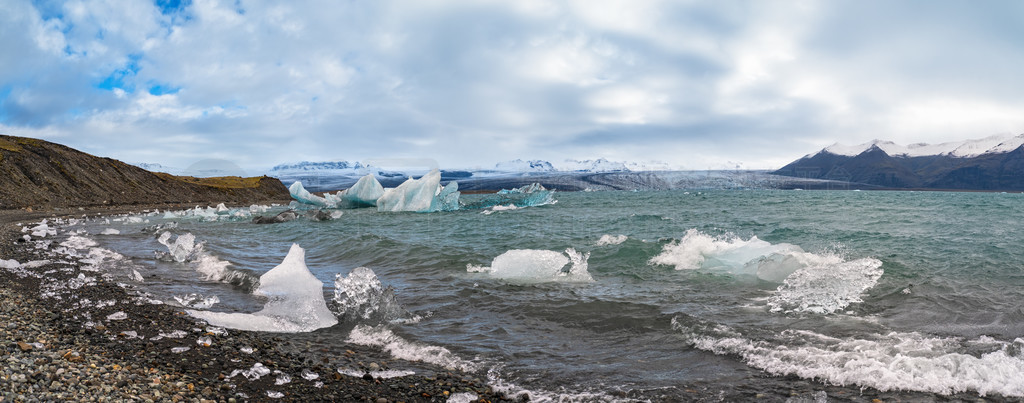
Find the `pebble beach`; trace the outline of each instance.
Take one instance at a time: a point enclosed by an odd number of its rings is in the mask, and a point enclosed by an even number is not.
[[[52,212],[0,211],[0,324],[0,398],[4,401],[139,401],[202,402],[281,401],[456,402],[517,400],[492,389],[478,375],[454,372],[427,364],[394,360],[382,352],[355,345],[341,354],[326,354],[284,341],[270,333],[240,331],[214,327],[188,316],[182,309],[148,299],[144,293],[109,279],[73,259],[63,258],[51,250],[61,241],[60,233],[34,239],[22,230],[47,218],[52,222],[61,217],[79,219],[132,211],[128,209],[107,208],[100,210],[68,210]],[[380,374],[416,372],[412,375],[389,377]]]

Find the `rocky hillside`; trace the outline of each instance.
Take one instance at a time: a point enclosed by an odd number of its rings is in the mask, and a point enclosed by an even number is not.
[[[135,204],[184,203],[217,203],[221,202],[252,203],[262,201],[289,199],[288,191],[279,180],[268,177],[241,178],[237,177],[205,178],[183,177],[151,172],[113,159],[93,156],[65,146],[37,139],[0,135],[0,209],[24,208],[28,207],[41,208]]]

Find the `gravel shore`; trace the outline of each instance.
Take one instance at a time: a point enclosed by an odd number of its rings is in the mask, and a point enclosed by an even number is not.
[[[489,388],[477,375],[454,372],[438,367],[389,359],[378,351],[354,345],[342,354],[318,354],[290,344],[273,334],[216,328],[190,317],[176,307],[153,303],[140,291],[92,271],[76,260],[62,258],[24,238],[21,226],[38,223],[42,218],[95,216],[143,210],[143,207],[37,212],[18,210],[0,211],[0,297],[0,399],[6,401],[170,401],[175,402],[296,401],[442,402],[501,401],[513,399]],[[375,379],[369,372],[391,369],[402,370],[415,367],[417,375]],[[352,376],[352,369],[364,375]]]

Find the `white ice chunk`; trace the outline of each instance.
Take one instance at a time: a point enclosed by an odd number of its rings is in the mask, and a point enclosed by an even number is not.
[[[263,309],[255,313],[228,313],[201,311],[189,311],[190,314],[217,326],[245,330],[279,332],[306,332],[336,324],[337,319],[327,306],[323,293],[323,283],[311,274],[304,261],[305,251],[295,243],[281,264],[261,276],[259,286],[253,293],[269,298]]]
[[[569,247],[564,253],[547,250],[522,249],[510,250],[494,258],[490,267],[467,265],[467,272],[486,273],[495,278],[529,282],[563,281],[570,282],[593,282],[592,278],[588,271],[588,263],[589,253],[582,254]]]
[[[194,260],[202,252],[203,244],[195,242],[195,235],[188,233],[178,236],[172,244],[169,240],[172,235],[168,232],[164,232],[158,239],[159,242],[167,247],[169,251],[169,257],[175,261],[180,262],[184,262]]]
[[[119,235],[120,231],[116,229],[108,228],[109,229],[105,229],[99,234],[104,235]]]
[[[365,267],[358,267],[350,272],[348,276],[336,275],[334,299],[338,311],[336,315],[344,321],[366,321],[370,320],[383,321],[390,321],[409,316],[408,312],[400,306],[395,297],[392,287],[384,287],[372,270]]]
[[[11,259],[12,260],[6,260],[0,259],[0,268],[5,269],[16,269],[20,267],[20,263],[15,260]]]

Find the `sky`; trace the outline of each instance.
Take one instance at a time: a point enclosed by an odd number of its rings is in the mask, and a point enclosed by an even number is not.
[[[183,168],[203,159],[226,159],[253,173],[287,162],[430,158],[447,168],[484,168],[512,159],[660,161],[682,169],[773,169],[834,143],[857,144],[880,138],[903,144],[944,142],[1024,133],[1024,1],[873,0],[783,1],[532,0],[280,1],[218,0],[90,1],[3,0],[0,11],[0,133],[49,140],[100,156]]]

